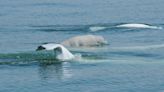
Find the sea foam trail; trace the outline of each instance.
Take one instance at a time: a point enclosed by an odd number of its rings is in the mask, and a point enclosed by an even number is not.
[[[159,26],[155,26],[146,24],[138,23],[125,23],[127,24],[122,24],[114,26],[93,26],[89,27],[89,30],[93,32],[104,30],[110,28],[129,28],[142,29],[163,29],[163,28]]]

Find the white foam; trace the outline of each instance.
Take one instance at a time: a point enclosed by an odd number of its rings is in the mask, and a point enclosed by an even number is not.
[[[124,28],[139,28],[152,29],[162,29],[162,27],[154,26],[145,24],[135,23],[127,23],[129,24],[124,24],[118,25],[115,27]]]
[[[107,28],[108,27],[98,26],[92,26],[94,27],[90,27],[89,30],[91,30],[93,32],[103,30]]]

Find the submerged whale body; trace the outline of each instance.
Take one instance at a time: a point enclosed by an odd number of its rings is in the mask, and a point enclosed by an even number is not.
[[[74,55],[62,45],[60,44],[55,44],[52,43],[48,44],[44,44],[40,46],[38,46],[37,50],[36,48],[37,51],[42,50],[54,50],[55,54],[55,58],[61,61],[66,61],[74,59]]]
[[[60,43],[63,45],[67,47],[86,47],[101,46],[107,44],[107,42],[102,36],[92,35],[79,35],[81,36],[77,36],[70,38],[69,39],[62,42]]]
[[[115,27],[122,28],[140,28],[153,29],[162,29],[162,27],[154,26],[145,24],[135,23],[131,23],[127,24],[124,24],[118,25]]]

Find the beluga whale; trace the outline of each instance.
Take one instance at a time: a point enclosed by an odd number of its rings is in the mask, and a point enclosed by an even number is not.
[[[162,27],[155,26],[146,24],[138,23],[125,23],[127,24],[122,24],[115,26],[118,28],[136,28],[149,29],[162,29]]]
[[[61,44],[47,43],[48,44],[44,44],[37,47],[36,51],[45,50],[53,50],[55,54],[55,56],[54,56],[57,60],[62,61],[66,61],[73,60],[75,57],[71,52],[62,45]]]
[[[90,35],[80,35],[72,37],[60,43],[61,44],[67,47],[94,47],[107,45],[108,43],[104,38],[104,37],[97,35],[92,35],[88,34]]]

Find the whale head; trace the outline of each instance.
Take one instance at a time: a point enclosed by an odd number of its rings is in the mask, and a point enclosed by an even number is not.
[[[62,45],[58,44],[44,44],[39,46],[38,46],[36,50],[36,51],[47,50],[53,50],[55,53],[55,58],[61,61],[63,61],[70,60],[74,58],[74,55]]]

